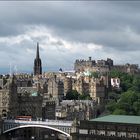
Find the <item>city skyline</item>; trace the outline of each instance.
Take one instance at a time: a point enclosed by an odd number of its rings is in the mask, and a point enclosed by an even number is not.
[[[140,2],[136,1],[135,2],[125,1],[113,1],[115,2],[107,1],[87,1],[89,2],[81,1],[67,1],[69,2],[61,1],[62,2],[56,1],[48,1],[40,2],[35,1],[31,2],[23,1],[18,2],[16,1],[6,2],[0,1],[0,13],[1,11],[0,20],[1,31],[0,34],[0,41],[1,57],[0,62],[1,72],[10,72],[10,64],[13,71],[16,70],[19,72],[33,72],[33,62],[36,55],[36,43],[39,42],[40,46],[40,55],[42,62],[43,71],[58,71],[60,67],[63,69],[69,70],[73,69],[73,64],[76,59],[87,59],[90,55],[94,60],[110,58],[114,60],[115,64],[135,63],[140,65],[139,59],[140,45],[139,36],[140,38],[139,21],[140,17],[139,12]]]

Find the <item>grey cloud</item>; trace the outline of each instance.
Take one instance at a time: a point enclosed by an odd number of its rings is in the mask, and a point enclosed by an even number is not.
[[[15,22],[15,24],[45,24],[51,27],[55,27],[63,31],[70,32],[68,31],[75,30],[79,31],[82,30],[116,30],[113,28],[117,28],[117,27],[127,23],[134,20],[132,20],[134,16],[129,16],[132,11],[131,10],[127,12],[125,10],[128,8],[123,7],[124,9],[118,7],[121,7],[108,2],[99,3],[94,1],[89,3],[81,2],[63,2],[59,3],[51,2],[53,3],[47,2],[49,3],[45,2],[44,6],[40,4],[37,7],[37,3],[34,7],[34,4],[29,6],[28,7],[25,3],[25,7],[20,5],[19,7],[15,6],[13,6],[9,8],[10,13],[8,12],[6,8],[5,9],[6,16],[2,17],[8,22]]]
[[[140,40],[139,42],[140,30],[139,26],[140,20],[140,13],[139,15],[140,2],[116,1],[110,2],[112,1],[90,1],[86,2],[86,1],[52,2],[48,1],[44,2],[21,2],[0,2],[1,6],[0,7],[0,36],[13,36],[24,33],[26,30],[25,26],[32,25],[43,25],[52,30],[52,34],[64,39],[72,42],[72,41],[85,43],[95,43],[103,46],[104,52],[99,54],[103,57],[109,56],[107,55],[108,49],[112,55],[112,57],[114,53],[114,58],[116,61],[116,53],[123,51],[124,56],[129,54],[137,58],[138,54],[135,56],[128,52],[135,51],[139,52],[140,48]],[[24,61],[24,57],[29,57],[29,54],[24,56],[23,52],[28,48],[35,52],[33,44],[38,41],[43,43],[43,37],[38,37],[33,38],[18,45],[12,46],[8,46],[4,44],[0,44],[0,50],[8,54],[11,59],[16,59],[18,54],[20,56],[19,60]],[[53,59],[50,55],[54,55],[54,60],[45,63],[49,63],[50,67],[55,61],[55,58],[58,57],[59,61],[63,63],[62,65],[68,66],[68,61],[70,64],[78,57],[86,57],[92,53],[86,54],[79,51],[77,54],[73,54],[73,56],[68,56],[72,54],[64,52],[66,51],[62,48],[64,44],[60,41],[56,42],[52,42],[51,46],[57,46],[56,50],[59,54],[54,53],[54,52],[43,54],[43,59],[47,59],[47,55]],[[127,32],[126,30],[129,26],[131,32]],[[32,62],[27,62],[30,67],[32,64]],[[34,56],[30,56],[32,61],[33,57]],[[94,55],[97,57],[100,55]],[[57,63],[55,67],[58,67]],[[6,59],[9,60],[8,56]],[[124,58],[122,54],[121,57]],[[43,52],[43,50],[40,51]]]

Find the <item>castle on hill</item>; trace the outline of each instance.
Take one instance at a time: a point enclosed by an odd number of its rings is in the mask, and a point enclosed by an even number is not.
[[[96,60],[92,60],[92,59],[90,56],[88,60],[83,60],[83,59],[81,60],[77,59],[74,64],[74,70],[77,72],[89,71],[93,72],[97,72],[104,73],[108,72],[112,70],[116,70],[127,73],[135,74],[140,73],[140,68],[139,70],[138,64],[127,64],[129,63],[122,65],[114,65],[113,60],[109,58],[106,59],[108,60],[103,60],[103,59],[95,61]]]

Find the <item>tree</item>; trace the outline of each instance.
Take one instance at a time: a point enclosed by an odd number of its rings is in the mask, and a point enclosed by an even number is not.
[[[72,90],[72,91],[67,93],[66,96],[66,100],[79,100],[77,99],[82,100],[91,100],[92,99],[89,94],[79,94],[76,90]]]
[[[133,104],[133,108],[135,112],[135,114],[140,116],[140,99],[139,101],[135,101]]]
[[[118,113],[125,115],[140,115],[140,93],[137,93],[133,91],[129,90],[128,91],[121,94],[120,99],[117,100],[117,102],[112,100],[112,102],[110,103],[108,103],[107,108],[111,113],[116,114],[120,114]]]
[[[106,105],[107,110],[109,110],[112,114],[113,112],[116,108],[116,102],[112,100]]]
[[[125,111],[122,109],[116,109],[113,113],[113,115],[126,115],[126,111]]]
[[[69,100],[78,100],[79,94],[76,90],[72,90],[72,91],[67,93],[66,95],[66,99]]]
[[[120,98],[120,94],[118,94],[118,91],[113,91],[115,92],[109,92],[108,94],[108,98],[116,101]]]
[[[134,76],[132,83],[132,87],[131,88],[133,91],[140,92],[140,76]]]
[[[122,89],[123,92],[125,92],[130,88],[132,87],[133,78],[134,76],[127,73],[121,72],[116,70],[112,70],[109,74],[109,76],[113,78],[117,77],[120,78],[121,84],[120,85]]]
[[[108,96],[111,101],[106,105],[106,107],[110,112],[111,113],[115,114],[132,115],[140,115],[140,75],[134,75],[117,71],[118,70],[114,70],[109,73],[110,78],[111,77],[116,77],[120,78],[121,83],[120,85],[122,90],[121,91],[118,95],[116,91],[112,92],[109,93]]]
[[[89,94],[83,94],[79,95],[79,100],[92,100],[92,99]]]

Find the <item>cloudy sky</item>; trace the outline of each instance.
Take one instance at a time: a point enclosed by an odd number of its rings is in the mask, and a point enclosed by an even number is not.
[[[96,60],[101,59],[112,58],[115,64],[120,64],[129,63],[140,64],[140,2],[136,1],[135,2],[125,1],[78,1],[44,1],[40,2],[35,1],[31,2],[24,1],[16,2],[18,1],[4,2],[0,1],[0,72],[9,72],[10,66],[11,66],[12,71],[23,72],[27,71],[31,72],[33,69],[33,62],[36,55],[36,43],[39,42],[40,46],[40,54],[42,61],[43,71],[57,71],[60,67],[66,70],[73,70],[73,64],[76,59],[88,59],[89,56]]]

